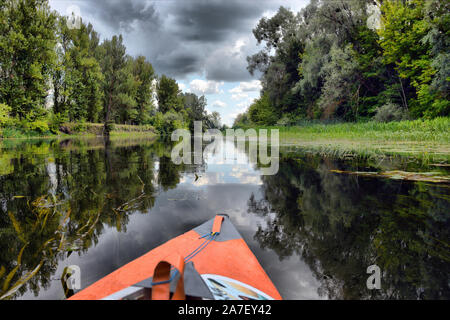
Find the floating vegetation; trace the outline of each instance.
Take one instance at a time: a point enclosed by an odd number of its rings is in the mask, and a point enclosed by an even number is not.
[[[387,178],[395,180],[403,180],[420,182],[443,183],[450,183],[450,176],[441,174],[440,172],[409,172],[398,170],[378,172],[351,171],[334,170],[330,170],[331,172],[343,174],[348,174],[368,177],[383,178]]]
[[[430,164],[430,166],[443,167],[450,167],[450,164],[442,163],[432,163],[434,164]]]
[[[16,217],[12,212],[7,212],[16,237],[20,240],[21,244],[14,266],[11,270],[7,270],[4,266],[0,266],[0,300],[5,299],[11,299],[15,295],[17,291],[32,279],[45,264],[52,265],[59,254],[68,252],[69,254],[82,249],[83,240],[89,237],[92,233],[99,220],[100,212],[92,212],[85,224],[76,223],[75,230],[73,225],[69,226],[71,211],[68,201],[61,200],[51,194],[38,197],[32,202],[27,201],[27,205],[33,214],[30,218],[23,220]],[[26,262],[23,260],[26,255],[28,258]],[[23,197],[16,197],[16,199],[22,199]],[[30,256],[36,258],[30,260]]]
[[[272,126],[258,127],[253,129],[279,129],[280,147],[289,147],[296,146],[301,147],[304,151],[323,156],[330,156],[341,159],[349,159],[354,158],[375,160],[385,157],[403,157],[420,162],[424,166],[434,163],[439,163],[441,167],[450,166],[450,129],[450,118],[437,118],[432,120],[418,120],[381,123],[372,121],[368,122],[327,124],[307,122],[294,126]]]

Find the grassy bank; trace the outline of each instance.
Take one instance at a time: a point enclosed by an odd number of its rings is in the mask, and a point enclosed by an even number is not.
[[[311,152],[342,157],[360,156],[370,158],[389,156],[405,156],[418,159],[425,162],[450,162],[450,118],[437,118],[430,120],[418,120],[382,123],[376,122],[354,123],[323,124],[317,123],[307,123],[303,125],[288,127],[279,126],[263,127],[269,129],[278,129],[280,136],[280,145],[286,147],[295,146],[304,148]]]
[[[27,128],[19,127],[8,127],[0,129],[0,138],[5,139],[18,139],[58,137],[65,137],[78,136],[89,137],[102,136],[104,125],[101,123],[65,123],[61,125],[60,130],[56,133],[48,130],[44,131],[40,130],[31,130]],[[149,125],[131,125],[115,124],[111,132],[111,136],[131,137],[136,136],[154,135],[158,134],[154,127]]]

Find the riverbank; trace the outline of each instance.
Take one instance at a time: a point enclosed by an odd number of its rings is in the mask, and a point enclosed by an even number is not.
[[[63,123],[59,128],[58,132],[32,130],[19,127],[8,127],[0,129],[0,139],[24,139],[37,138],[80,137],[95,137],[103,135],[104,124],[100,123]],[[151,136],[158,135],[158,133],[152,125],[134,125],[114,124],[113,128],[110,134],[112,136],[128,137],[137,136]]]
[[[363,123],[343,123],[331,124],[309,123],[292,127],[276,126],[264,127],[266,129],[279,129],[280,147],[300,147],[310,152],[325,155],[330,155],[342,158],[352,157],[377,158],[401,156],[419,160],[425,163],[435,162],[445,164],[450,163],[450,118],[446,117],[429,120],[416,120],[382,123],[372,121]],[[263,127],[254,128],[258,130]]]

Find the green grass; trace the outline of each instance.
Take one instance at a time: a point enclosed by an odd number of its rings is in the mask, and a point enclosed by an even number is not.
[[[287,127],[266,127],[269,128],[275,128],[280,130],[280,136],[287,138],[294,136],[310,137],[333,138],[380,140],[413,141],[439,141],[449,143],[450,139],[450,118],[438,118],[430,120],[417,120],[382,123],[372,121],[363,123],[316,124]]]
[[[104,125],[101,123],[64,123],[63,125],[69,130],[70,134],[67,134],[60,132],[56,134],[50,131],[44,132],[39,132],[19,127],[6,127],[0,129],[0,138],[7,139],[19,139],[42,138],[67,137],[77,136],[90,137],[101,136],[103,133],[103,129]],[[150,125],[131,125],[115,124],[111,136],[131,137],[136,136],[153,135],[157,134],[156,130]]]
[[[27,138],[42,137],[54,135],[50,132],[44,133],[40,133],[35,131],[29,130],[23,128],[15,127],[6,127],[0,129],[0,138],[8,139],[6,138],[18,139]]]
[[[308,151],[325,155],[330,155],[342,158],[356,156],[367,158],[373,158],[389,156],[404,156],[418,159],[426,163],[437,162],[450,162],[450,117],[427,120],[417,120],[383,123],[376,122],[328,124],[308,123],[298,126],[286,127],[276,126],[263,127],[268,129],[279,129],[280,145],[285,147],[292,146],[301,147]]]

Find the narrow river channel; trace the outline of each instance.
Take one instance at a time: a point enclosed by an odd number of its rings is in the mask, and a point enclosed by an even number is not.
[[[14,299],[65,299],[60,279],[66,265],[79,265],[81,272],[81,287],[86,287],[111,272],[168,240],[187,231],[220,213],[228,214],[284,299],[450,299],[449,278],[450,265],[449,232],[450,185],[441,183],[417,182],[338,173],[344,171],[378,171],[378,166],[370,161],[338,160],[310,154],[294,148],[280,149],[279,170],[275,175],[261,175],[259,165],[248,162],[248,155],[230,142],[224,140],[214,152],[210,152],[201,164],[175,165],[171,159],[171,145],[165,142],[143,139],[134,140],[116,139],[107,144],[98,139],[64,140],[44,140],[4,143],[0,152],[0,267],[3,271],[0,280],[0,297],[5,294]],[[379,266],[382,273],[380,290],[368,290],[366,283],[370,264]],[[409,165],[397,162],[385,162],[384,167],[407,169]],[[234,161],[223,161],[222,153],[234,153]]]

